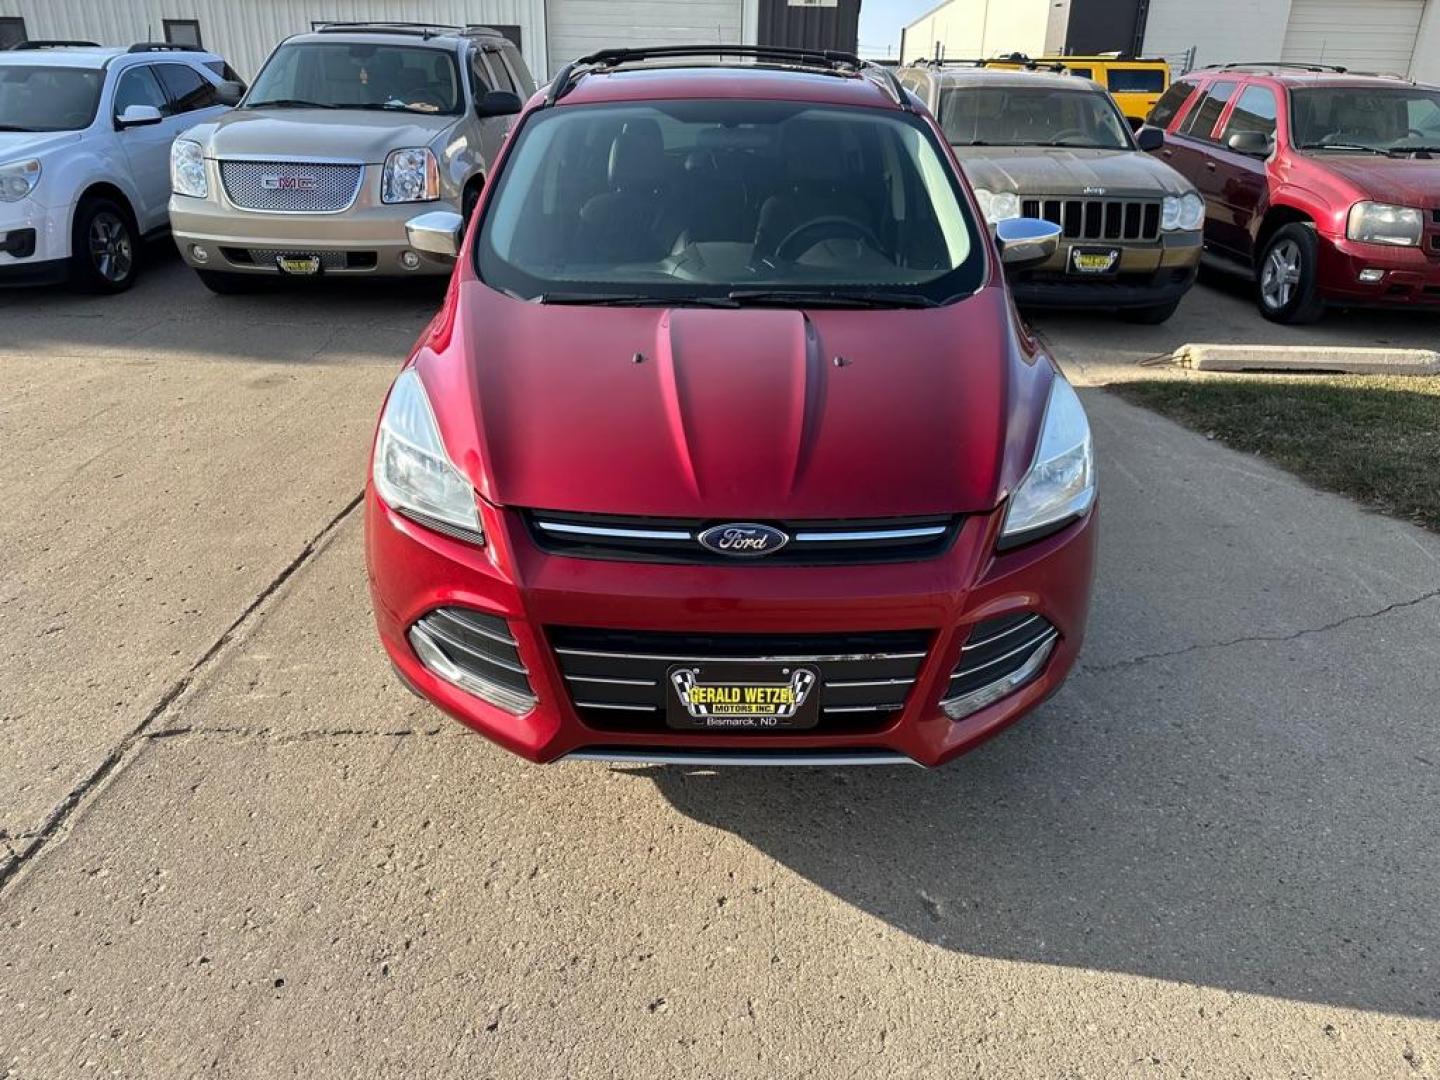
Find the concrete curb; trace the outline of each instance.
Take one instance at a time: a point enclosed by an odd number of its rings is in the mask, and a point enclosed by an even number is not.
[[[1180,365],[1194,370],[1214,372],[1312,372],[1387,375],[1440,375],[1440,353],[1427,349],[1397,348],[1343,347],[1307,345],[1250,345],[1184,344],[1175,351],[1174,360]]]

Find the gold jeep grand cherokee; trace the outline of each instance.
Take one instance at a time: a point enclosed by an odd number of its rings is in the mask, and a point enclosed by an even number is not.
[[[451,265],[424,258],[407,243],[406,222],[427,207],[469,214],[511,121],[535,85],[517,48],[491,28],[372,23],[331,25],[285,40],[274,50],[237,109],[183,133],[172,145],[170,215],[173,234],[183,256],[212,290],[231,293],[277,275],[449,275]]]
[[[1020,306],[1113,308],[1129,321],[1158,324],[1169,318],[1194,282],[1200,260],[1205,203],[1190,182],[1147,151],[1159,149],[1163,134],[1149,127],[1135,134],[1111,97],[1092,80],[1069,74],[992,68],[927,62],[900,70],[899,78],[935,113],[990,223],[1020,217],[1046,219],[1062,228],[1062,239],[1052,259],[1011,279],[1011,291]]]

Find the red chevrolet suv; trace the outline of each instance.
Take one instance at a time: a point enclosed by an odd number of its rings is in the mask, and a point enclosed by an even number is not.
[[[392,386],[378,427],[365,503],[368,564],[379,637],[403,680],[449,714],[532,761],[574,758],[696,762],[940,764],[1012,722],[1059,687],[1080,649],[1093,573],[1095,480],[1090,430],[1077,395],[1017,317],[1001,269],[1048,259],[1060,229],[1032,218],[1001,223],[993,239],[936,123],[887,71],[838,54],[759,48],[668,48],[599,52],[568,67],[523,110],[468,227],[453,213],[421,214],[408,228],[415,249],[459,260],[445,303]]]
[[[1158,154],[1197,186],[1207,203],[1204,233],[1206,263],[1254,277],[1261,314],[1276,322],[1299,323],[1317,320],[1327,306],[1413,305],[1440,308],[1440,90],[1392,77],[1350,74],[1344,68],[1277,64],[1232,64],[1195,71],[1173,84],[1150,113],[1146,123],[1167,132]]]

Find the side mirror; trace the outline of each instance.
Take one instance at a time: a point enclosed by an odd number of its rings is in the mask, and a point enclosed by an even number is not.
[[[1039,218],[1022,218],[1005,219],[995,224],[995,236],[1004,268],[1008,272],[1033,268],[1046,262],[1056,254],[1063,231],[1059,225]]]
[[[406,224],[406,232],[409,245],[417,251],[443,261],[453,261],[458,257],[465,232],[465,220],[461,215],[448,211],[432,211],[408,220]]]
[[[522,107],[522,102],[519,96],[513,92],[492,90],[485,93],[476,103],[476,113],[482,117],[494,117],[518,114]]]
[[[216,88],[216,97],[220,104],[230,107],[237,106],[244,95],[246,88],[243,83],[232,80],[223,80]]]
[[[1136,131],[1136,139],[1139,149],[1145,152],[1154,152],[1163,146],[1165,139],[1163,130],[1155,127],[1143,126]]]
[[[126,107],[115,120],[115,126],[117,130],[123,130],[128,128],[154,125],[162,122],[164,118],[158,107],[150,105],[133,104]]]
[[[1242,131],[1231,135],[1227,140],[1227,146],[1231,149],[1242,154],[1259,157],[1268,157],[1273,147],[1273,141],[1271,137],[1261,132],[1253,131]]]

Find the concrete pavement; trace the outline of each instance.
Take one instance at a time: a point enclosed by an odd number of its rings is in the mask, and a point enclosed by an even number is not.
[[[0,630],[6,765],[0,810],[21,861],[0,893],[0,1077],[214,1076],[1429,1077],[1440,1075],[1440,858],[1433,827],[1440,805],[1439,538],[1366,512],[1097,391],[1087,391],[1103,482],[1101,575],[1082,667],[1054,702],[947,770],[695,770],[526,765],[459,729],[398,687],[372,638],[353,498],[379,393],[426,314],[424,300],[211,301],[170,268],[104,316],[127,328],[177,293],[208,327],[205,349],[156,357],[165,379],[77,330],[64,358],[2,356],[26,421],[3,420],[5,582]],[[268,316],[294,321],[297,359],[270,366],[241,358],[244,336]],[[1097,371],[1105,357],[1088,339],[1156,331],[1075,319],[1048,334]],[[99,422],[111,454],[132,453],[116,493],[87,472],[79,442]],[[309,344],[360,312],[375,317],[367,335],[330,347]],[[65,540],[89,501],[126,526]],[[1239,316],[1203,288],[1181,310],[1212,322]],[[281,372],[291,392],[261,399],[246,381]],[[171,454],[130,448],[161,428]],[[163,407],[181,396],[199,413],[187,443],[188,413]],[[42,635],[46,614],[64,611],[66,631]],[[198,454],[217,475],[207,484],[191,475]],[[283,490],[282,514],[260,498]]]

